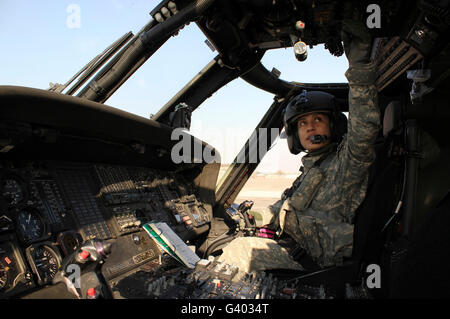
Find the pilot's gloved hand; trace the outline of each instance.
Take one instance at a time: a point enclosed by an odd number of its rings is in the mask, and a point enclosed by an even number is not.
[[[372,42],[372,38],[366,25],[362,21],[356,20],[343,20],[342,25],[341,37],[344,43],[344,50],[350,65],[356,67],[360,65],[370,63],[370,53]]]
[[[350,84],[365,85],[369,85],[374,83],[376,79],[376,67],[374,62],[370,60],[370,56],[372,43],[372,38],[366,25],[362,21],[356,20],[343,20],[341,36],[344,43],[344,48],[349,64],[349,69],[345,74]]]

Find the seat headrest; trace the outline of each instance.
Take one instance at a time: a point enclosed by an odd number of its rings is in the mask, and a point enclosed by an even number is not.
[[[401,126],[401,103],[398,101],[391,101],[387,106],[384,113],[383,124],[383,136],[386,137],[393,131],[394,131]]]

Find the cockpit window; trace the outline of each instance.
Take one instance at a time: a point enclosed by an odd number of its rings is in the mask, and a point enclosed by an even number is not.
[[[302,62],[297,61],[294,54],[293,48],[277,49],[268,50],[265,54],[262,60],[262,64],[270,71],[274,67],[281,72],[280,79],[288,81],[294,81],[304,83],[347,83],[344,73],[348,67],[348,63],[344,55],[337,57],[331,55],[329,51],[325,49],[323,43],[310,49],[308,46],[308,55],[306,60]]]
[[[197,26],[193,22],[179,31],[179,34],[168,39],[165,44],[150,57],[106,102],[107,104],[144,117],[149,118],[150,114],[154,114],[162,107],[212,60],[218,54],[210,49],[205,42],[206,38]]]
[[[228,84],[208,99],[194,112],[191,133],[209,143],[218,149],[221,155],[222,163],[231,163],[273,102],[274,95],[254,87],[243,80],[239,78]],[[332,56],[321,44],[313,48],[305,61],[301,62],[297,61],[292,48],[267,50],[261,62],[269,70],[275,68],[281,72],[280,79],[304,83],[346,83],[347,80],[344,75],[345,71],[348,67],[348,63],[344,56],[338,57]],[[288,150],[286,140],[278,139],[272,149],[266,154],[257,170],[266,173],[286,172],[291,173],[297,173],[300,165],[299,156],[292,155]]]

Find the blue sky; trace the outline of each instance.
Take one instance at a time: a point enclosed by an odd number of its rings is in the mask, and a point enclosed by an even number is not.
[[[153,0],[72,1],[50,0],[31,1],[19,0],[0,0],[0,85],[16,85],[47,89],[50,82],[63,84],[93,58],[126,32],[131,31],[135,34],[151,19],[149,12],[160,2]],[[148,118],[151,113],[155,113],[209,62],[218,54],[208,48],[204,42],[207,37],[192,23],[179,32],[179,36],[173,37],[138,70],[105,104]],[[194,112],[191,132],[219,149],[224,162],[231,161],[272,102],[273,95],[253,87],[241,79],[237,79],[220,90],[207,100]],[[333,57],[320,45],[308,52],[308,59],[304,62],[297,62],[291,48],[267,51],[262,61],[269,70],[275,67],[281,71],[281,78],[288,81],[311,82],[347,82],[343,74],[349,65],[344,57]],[[288,153],[285,140],[281,140],[274,148],[274,153],[263,160],[262,170],[298,170],[298,158]],[[70,5],[76,5],[80,10],[79,27],[71,28],[67,22],[73,11],[67,11]]]

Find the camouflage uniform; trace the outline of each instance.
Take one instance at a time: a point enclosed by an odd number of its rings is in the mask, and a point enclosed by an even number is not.
[[[303,166],[302,181],[289,198],[280,200],[262,212],[264,225],[270,221],[271,228],[278,229],[279,234],[285,232],[301,245],[320,267],[324,267],[341,264],[343,257],[351,257],[353,242],[353,221],[355,211],[365,197],[370,166],[376,158],[373,145],[380,128],[380,116],[377,100],[377,90],[375,86],[375,65],[370,63],[356,67],[350,67],[345,74],[349,82],[349,109],[348,132],[338,146],[331,144],[315,152],[308,153],[302,158]],[[288,255],[287,251],[273,240],[251,237],[245,237],[231,243],[223,249],[223,254],[219,259],[230,264],[235,264],[243,271],[248,271],[278,268],[298,269],[298,265]],[[263,241],[271,253],[262,253],[257,241]],[[269,255],[276,257],[268,262]]]

